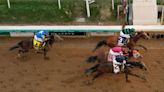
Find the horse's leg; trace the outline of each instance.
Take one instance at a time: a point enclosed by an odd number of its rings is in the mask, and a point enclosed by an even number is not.
[[[127,65],[125,69],[125,74],[126,82],[129,82],[128,77],[128,75],[134,76],[139,78],[145,81],[146,81],[145,77],[144,76],[140,76],[131,72],[127,67]]]
[[[99,41],[96,46],[93,50],[94,53],[98,48],[99,48],[103,46],[107,45],[107,44],[106,40],[101,40],[103,41]]]
[[[124,70],[126,82],[129,82],[128,77],[128,75],[130,71],[127,67],[126,65],[124,69]]]
[[[98,70],[97,69],[99,65],[100,64],[98,64],[94,65],[94,66],[90,68],[85,71],[85,74],[88,75],[88,72],[89,74],[94,72]]]
[[[140,76],[131,72],[130,72],[127,74],[134,76],[143,80],[146,81],[146,78],[144,76]]]
[[[47,54],[48,50],[44,48],[43,51],[44,58],[45,60],[49,59],[47,56]]]
[[[92,82],[93,81],[98,77],[103,74],[102,72],[98,71],[96,75],[92,78]]]
[[[89,63],[94,63],[97,59],[97,55],[93,56],[91,56],[85,61]]]
[[[24,52],[22,50],[18,50],[18,58],[21,58],[21,54]]]
[[[22,61],[24,61],[28,58],[25,57],[28,56],[24,54],[28,52],[29,51],[25,49],[21,49],[18,51],[18,55],[17,58]]]
[[[130,81],[128,79],[128,74],[129,73],[125,72],[125,76],[126,82]]]
[[[138,67],[142,69],[147,70],[147,69],[144,63],[142,62],[135,62],[131,61],[133,62],[127,62],[127,64],[131,64],[130,65]]]
[[[147,48],[145,46],[138,44],[136,44],[135,47],[137,46],[141,47],[147,51]]]

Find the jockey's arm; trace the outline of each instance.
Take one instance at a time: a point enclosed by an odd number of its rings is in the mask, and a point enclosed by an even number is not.
[[[42,38],[41,39],[45,42],[47,39],[44,34],[43,36],[42,34]]]

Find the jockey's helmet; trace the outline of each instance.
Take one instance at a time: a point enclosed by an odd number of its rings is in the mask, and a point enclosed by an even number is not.
[[[129,31],[130,31],[130,35],[131,37],[135,36],[135,29],[134,28],[130,28]]]
[[[42,36],[43,34],[45,38],[48,38],[49,36],[49,32],[45,30],[42,30]]]
[[[48,35],[50,33],[48,31],[44,30],[42,30],[42,34],[44,35]]]
[[[129,29],[132,31],[130,32],[135,32],[135,29],[133,28]]]

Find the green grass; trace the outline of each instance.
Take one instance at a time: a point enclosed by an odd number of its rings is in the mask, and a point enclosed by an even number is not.
[[[7,7],[6,0],[2,0],[2,2],[0,2],[0,23],[47,23],[66,22],[70,22],[75,21],[75,18],[79,17],[83,17],[87,18],[87,20],[91,22],[101,21],[100,17],[100,10],[103,4],[104,3],[109,4],[109,8],[110,8],[111,0],[96,0],[96,3],[94,3],[90,5],[91,13],[91,17],[89,18],[88,19],[86,13],[85,1],[81,0],[61,0],[62,9],[60,10],[58,9],[58,5],[57,0],[10,0],[11,2],[11,7],[9,10]],[[106,21],[112,20],[111,19],[111,18],[107,18]]]
[[[84,0],[61,0],[62,9],[58,9],[58,5],[57,0],[10,0],[11,2],[11,8],[9,9],[8,10],[6,0],[1,0],[0,3],[0,23],[26,23],[31,24],[38,23],[42,24],[43,23],[47,23],[66,22],[71,22],[75,21],[75,18],[82,17],[86,17],[88,22],[104,22],[112,21],[112,22],[116,21],[117,8],[117,4],[121,4],[120,0],[115,0],[115,9],[113,12],[111,9],[111,0],[96,0],[96,2],[90,5],[91,14],[91,18],[87,18],[86,12],[86,9]],[[101,12],[105,5],[107,5],[111,13],[111,15],[102,20],[101,17],[102,17]],[[157,0],[158,2],[158,4],[164,4],[164,0]]]
[[[69,3],[62,4],[63,6],[64,7],[60,10],[58,9],[57,2],[47,2],[25,1],[20,1],[18,2],[11,2],[11,8],[9,9],[7,9],[7,6],[3,4],[0,4],[0,23],[13,23],[11,22],[18,23],[33,23],[50,22],[66,22],[74,20],[72,12],[73,6],[72,4],[67,4]]]
[[[164,5],[164,0],[157,0],[157,4],[162,5]]]

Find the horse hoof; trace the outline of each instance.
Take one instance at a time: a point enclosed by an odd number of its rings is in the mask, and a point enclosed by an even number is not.
[[[17,57],[20,58],[21,56],[21,54],[18,54]]]
[[[146,67],[142,68],[146,71],[147,71],[147,68]]]
[[[89,85],[93,85],[93,81],[85,81],[84,83],[89,86]]]
[[[141,68],[145,70],[146,72],[147,70],[145,63],[141,62],[141,66],[142,64]]]
[[[49,60],[51,58],[47,57],[44,57],[44,60]]]
[[[127,83],[131,83],[131,81],[130,80],[126,80]]]

